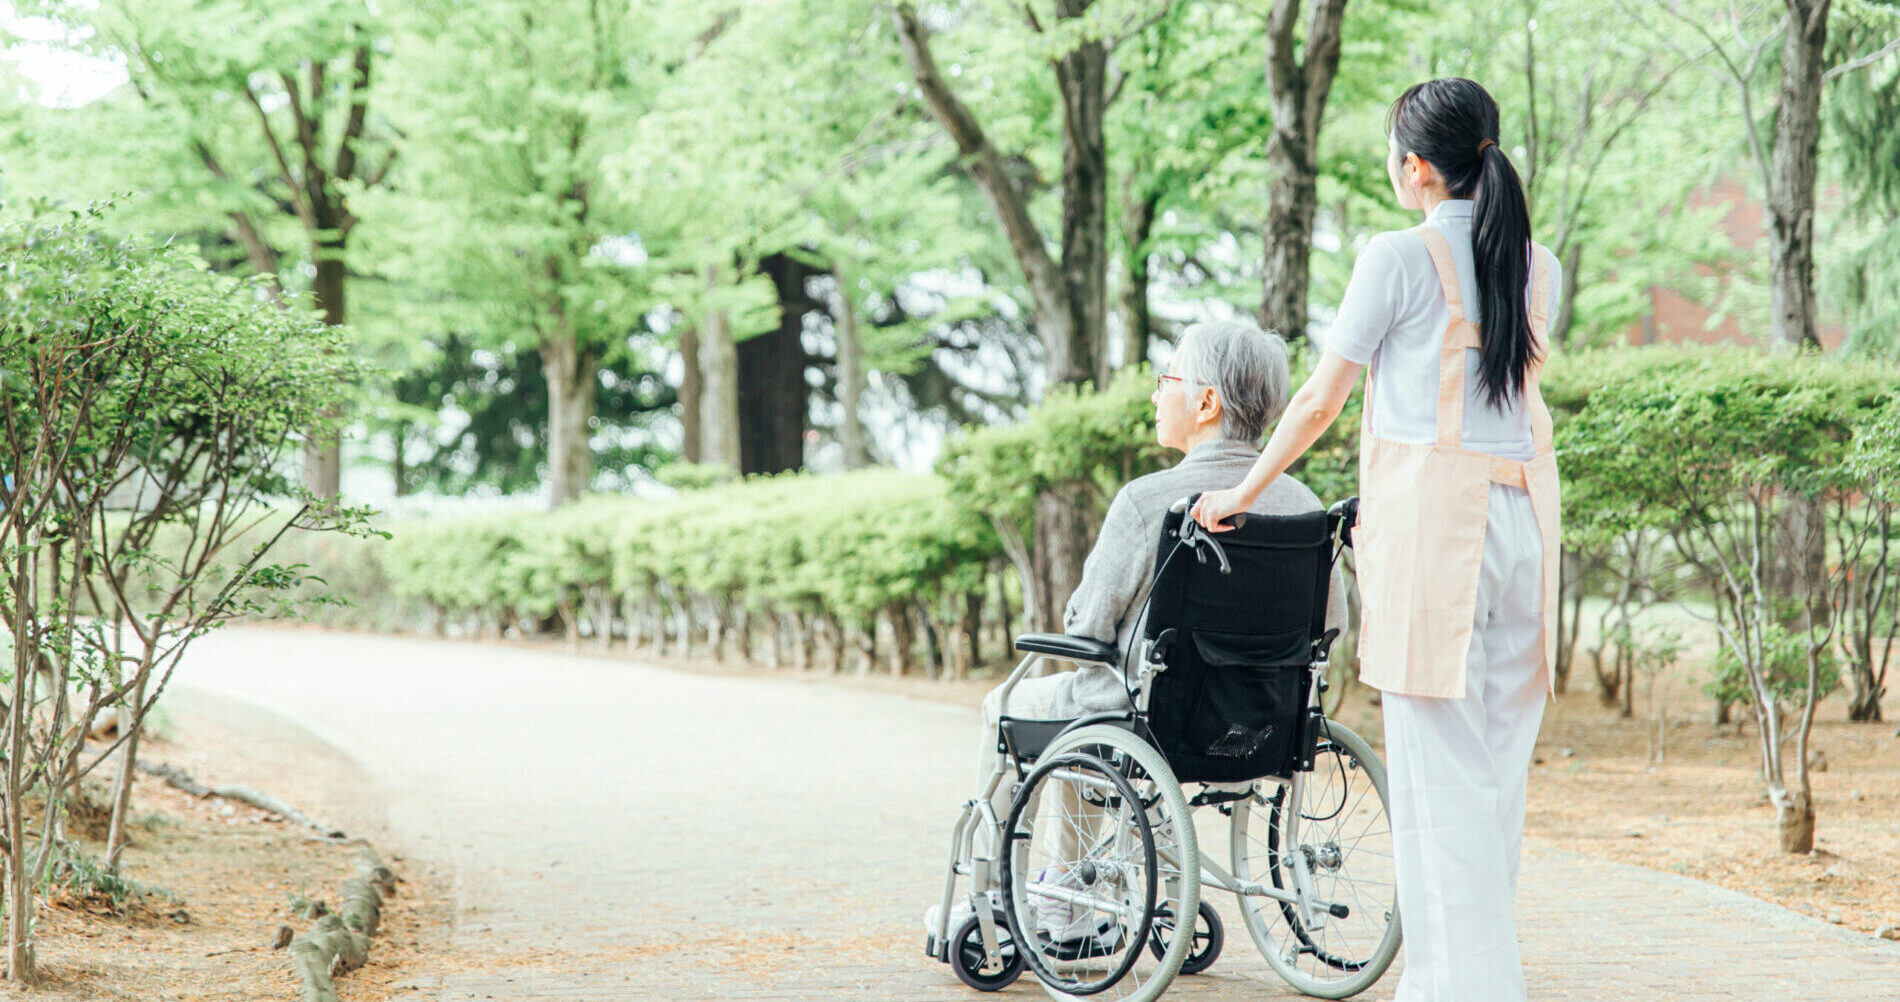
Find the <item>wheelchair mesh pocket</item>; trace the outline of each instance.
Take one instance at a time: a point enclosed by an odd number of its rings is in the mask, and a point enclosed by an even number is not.
[[[1272,634],[1245,634],[1192,630],[1190,643],[1177,645],[1168,670],[1155,677],[1148,710],[1157,740],[1181,781],[1230,782],[1290,773],[1297,751],[1297,737],[1305,709],[1308,668],[1307,634],[1304,628]]]

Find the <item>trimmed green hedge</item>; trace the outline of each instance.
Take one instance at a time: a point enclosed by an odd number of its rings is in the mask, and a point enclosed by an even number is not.
[[[775,656],[810,661],[821,643],[834,665],[843,655],[843,640],[876,630],[879,619],[898,632],[946,629],[955,600],[984,593],[998,549],[993,532],[955,511],[943,479],[882,469],[825,477],[795,475],[755,478],[660,499],[596,498],[552,512],[512,512],[396,523],[380,557],[392,597],[430,609],[439,624],[460,623],[472,632],[564,630],[573,639],[587,632],[604,643],[618,633],[637,645],[690,654],[709,644],[719,656],[733,646],[749,657],[762,630]]]

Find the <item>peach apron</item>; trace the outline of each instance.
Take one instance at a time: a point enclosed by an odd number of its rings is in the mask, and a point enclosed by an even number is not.
[[[1552,446],[1552,419],[1539,391],[1540,363],[1530,367],[1523,390],[1532,430],[1533,459],[1517,461],[1463,448],[1467,350],[1480,347],[1479,327],[1466,319],[1457,270],[1449,244],[1436,228],[1426,225],[1411,230],[1423,239],[1439,277],[1451,315],[1441,348],[1436,443],[1416,444],[1383,439],[1372,434],[1372,375],[1369,371],[1361,433],[1360,508],[1354,539],[1363,618],[1360,658],[1362,681],[1385,692],[1458,699],[1466,696],[1466,658],[1472,639],[1490,487],[1494,482],[1527,489],[1543,544],[1542,670],[1547,689],[1553,680],[1560,562],[1558,469]],[[1549,278],[1542,254],[1534,252],[1529,305],[1529,325],[1540,350],[1545,344],[1549,304]]]

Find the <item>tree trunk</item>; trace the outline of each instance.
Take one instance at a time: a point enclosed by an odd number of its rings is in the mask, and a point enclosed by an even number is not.
[[[1001,662],[1005,664],[1011,663],[1014,659],[1015,650],[1013,644],[1014,633],[1009,602],[1007,594],[1007,584],[1003,574],[999,571],[994,576],[998,613],[997,623],[999,634],[999,644],[1002,648]]]
[[[868,674],[875,665],[877,624],[874,618],[866,628],[864,624],[852,623],[847,629],[847,644],[857,656],[855,673],[860,676]]]
[[[780,320],[776,329],[747,338],[736,346],[740,449],[739,471],[744,474],[775,473],[799,469],[803,464],[804,433],[808,422],[808,387],[805,376],[807,358],[802,339],[804,315],[823,307],[806,293],[807,280],[819,272],[799,258],[781,253],[766,256],[759,268],[770,277],[777,292]]]
[[[859,408],[865,381],[863,358],[853,284],[843,265],[833,263],[833,275],[839,290],[835,318],[837,400],[841,410],[841,419],[838,432],[846,469],[858,469],[870,465],[869,449]]]
[[[967,677],[969,669],[973,669],[980,660],[981,644],[981,628],[983,597],[979,591],[970,591],[963,596],[964,614],[961,625],[965,638],[964,648],[965,658],[960,667],[959,677]]]
[[[405,445],[410,426],[409,421],[397,420],[392,430],[393,446],[392,466],[393,492],[396,497],[405,497],[412,493],[412,489],[408,484],[408,470],[405,458]]]
[[[10,632],[13,639],[13,675],[6,724],[7,751],[4,764],[5,783],[3,808],[6,843],[5,862],[7,981],[17,985],[30,985],[34,979],[31,939],[35,903],[31,890],[32,881],[27,862],[26,828],[24,815],[25,763],[28,753],[27,728],[30,717],[28,708],[33,695],[32,634],[28,597],[32,583],[30,558],[23,553],[14,557],[15,571],[12,583],[14,606]],[[26,534],[22,532],[16,542],[24,545]]]
[[[1775,350],[1789,352],[1819,347],[1814,288],[1813,227],[1817,152],[1830,0],[1785,0],[1787,9],[1771,163],[1767,183],[1770,223],[1771,340]]]
[[[137,767],[137,757],[142,730],[142,715],[149,676],[149,663],[143,660],[135,670],[139,675],[133,689],[130,712],[123,709],[119,710],[120,726],[126,735],[120,754],[119,773],[115,776],[106,848],[106,867],[109,872],[118,873],[121,855],[127,843],[126,831],[131,803],[131,791]]]
[[[1340,57],[1340,31],[1347,0],[1317,0],[1303,44],[1295,35],[1302,0],[1274,0],[1267,35],[1267,76],[1274,121],[1266,146],[1267,160],[1274,174],[1269,186],[1259,321],[1264,328],[1278,331],[1290,341],[1305,336],[1308,321],[1307,300],[1312,229],[1316,205],[1317,146],[1321,122]]]
[[[1063,614],[1069,598],[1081,581],[1081,570],[1094,536],[1093,521],[1070,492],[1045,491],[1037,496],[1036,503],[1036,529],[1032,557],[1037,622],[1030,624],[1035,632],[1063,633]]]
[[[1811,794],[1805,790],[1794,790],[1787,793],[1788,803],[1777,807],[1777,814],[1780,848],[1784,853],[1803,854],[1810,852],[1814,848],[1815,812]]]
[[[793,637],[794,667],[800,671],[810,671],[814,666],[814,631],[811,615],[803,612],[795,612],[790,615]]]
[[[1619,651],[1621,704],[1619,715],[1625,719],[1633,719],[1634,663],[1634,654]]]
[[[1578,269],[1580,265],[1581,244],[1573,242],[1565,251],[1562,257],[1561,299],[1557,313],[1550,323],[1549,332],[1549,341],[1560,348],[1568,345],[1574,320],[1574,308],[1578,282]]]
[[[1257,319],[1262,327],[1292,341],[1305,336],[1307,324],[1307,292],[1312,224],[1316,205],[1316,172],[1296,167],[1286,155],[1273,155],[1274,145],[1268,146],[1275,176],[1269,187],[1267,219],[1264,229],[1263,298]]]
[[[679,333],[679,349],[682,361],[682,379],[677,393],[682,431],[681,458],[688,463],[702,462],[701,416],[703,379],[699,351],[699,336],[697,328],[691,325],[683,325]]]
[[[917,629],[917,633],[923,644],[924,674],[933,680],[940,679],[946,670],[947,655],[944,642],[935,620],[931,615],[927,604],[920,601],[914,603],[911,610]]]
[[[706,639],[709,656],[716,662],[724,664],[726,655],[726,646],[725,639],[730,628],[730,618],[734,612],[722,599],[710,597],[705,601],[709,614],[706,621]]]
[[[741,457],[737,350],[732,339],[729,318],[722,311],[712,311],[705,317],[700,332],[697,351],[702,379],[701,390],[700,461],[723,465],[735,473],[740,469]],[[708,290],[716,287],[717,273],[709,269],[706,280]]]
[[[1108,50],[1100,38],[1082,41],[1056,60],[1056,74],[1063,112],[1061,274],[1071,343],[1065,365],[1052,362],[1049,377],[1053,382],[1106,384],[1108,374],[1106,344],[1107,284],[1107,154],[1104,133]],[[1056,0],[1057,19],[1080,18],[1092,4],[1093,0]]]
[[[900,677],[914,673],[914,651],[915,637],[908,609],[901,605],[887,607],[881,616],[888,626],[892,639],[889,664],[892,677]]]
[[[1560,601],[1558,605],[1558,639],[1556,663],[1553,667],[1553,685],[1555,694],[1567,693],[1568,680],[1574,666],[1582,603],[1585,587],[1584,573],[1585,565],[1580,550],[1565,548],[1560,561]]]
[[[689,599],[686,595],[676,594],[669,600],[673,607],[674,637],[673,655],[682,658],[691,658],[693,649],[692,644],[695,624]]]
[[[1122,329],[1122,365],[1131,367],[1138,366],[1147,361],[1152,325],[1152,316],[1148,299],[1150,279],[1148,240],[1151,234],[1160,195],[1152,193],[1137,197],[1128,194],[1131,182],[1124,182],[1122,221],[1124,252],[1124,272],[1118,305]]]
[[[1849,666],[1853,692],[1850,700],[1848,717],[1851,722],[1878,723],[1884,720],[1881,702],[1885,690],[1881,680],[1875,673],[1870,663],[1860,660],[1858,654]]]
[[[592,477],[593,463],[590,441],[590,425],[594,416],[597,385],[597,363],[592,352],[580,349],[573,335],[563,332],[542,340],[540,351],[548,393],[547,435],[549,482],[549,508],[554,509],[579,498],[589,485]]]
[[[741,599],[728,599],[729,617],[729,633],[735,642],[736,651],[741,662],[748,665],[755,661],[752,639],[752,623],[753,617],[750,609]]]
[[[816,628],[824,645],[828,671],[835,675],[845,667],[845,646],[842,626],[836,618],[829,614],[821,614]]]
[[[321,312],[325,323],[334,326],[344,324],[346,315],[345,285],[346,275],[343,242],[339,240],[315,242],[316,271],[311,288],[315,304]],[[337,498],[340,492],[340,430],[314,434],[306,445],[304,465],[304,483],[309,490],[323,498]]]

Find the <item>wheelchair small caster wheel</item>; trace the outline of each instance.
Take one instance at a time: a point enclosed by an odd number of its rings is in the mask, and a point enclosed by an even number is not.
[[[1224,945],[1224,930],[1222,922],[1214,908],[1204,901],[1199,904],[1197,919],[1192,934],[1194,938],[1190,951],[1183,961],[1180,971],[1181,975],[1193,975],[1203,972],[1213,965]],[[1171,914],[1164,909],[1156,914],[1149,944],[1151,952],[1158,960],[1164,956],[1168,941],[1176,926]]]
[[[992,972],[983,971],[986,958],[978,917],[971,916],[951,936],[948,960],[959,979],[971,988],[986,992],[999,991],[1015,982],[1025,968],[1025,960],[1015,947],[1005,916],[999,912],[994,916],[1001,960],[1000,969]]]

